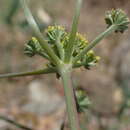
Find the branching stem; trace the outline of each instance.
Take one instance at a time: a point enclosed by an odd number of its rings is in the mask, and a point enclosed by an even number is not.
[[[76,63],[79,59],[80,61],[80,58],[84,55],[90,50],[97,45],[100,41],[111,33],[115,31],[116,30],[118,26],[117,25],[113,25],[111,26],[106,30],[98,36],[97,36],[95,40],[94,40],[85,48],[84,49],[81,53],[74,58],[73,63]]]

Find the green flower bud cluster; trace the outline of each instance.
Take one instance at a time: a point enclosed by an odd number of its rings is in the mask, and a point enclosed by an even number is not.
[[[84,63],[84,67],[87,69],[90,69],[90,67],[94,66],[99,62],[100,58],[99,56],[96,56],[93,50],[90,50],[86,55],[84,59],[83,58],[85,65]]]
[[[37,39],[35,37],[31,37],[33,38],[25,45],[24,51],[24,55],[25,54],[30,57],[32,57],[36,55],[40,55],[47,59],[49,58],[47,54],[45,53]]]
[[[55,25],[57,26],[49,26],[45,31],[46,41],[51,47],[57,56],[60,58],[60,56],[58,48],[60,45],[60,49],[62,49],[62,50],[65,56],[65,54],[67,46],[68,43],[69,45],[69,38],[70,34],[66,32],[64,27]],[[37,54],[42,56],[47,59],[49,59],[49,57],[42,48],[40,44],[36,38],[34,36],[25,46],[25,48],[24,53],[29,56],[31,57]],[[90,50],[86,55],[82,56],[82,58],[75,64],[81,64],[81,66],[83,66],[87,69],[91,68],[90,67],[95,65],[100,59],[100,57],[96,56],[92,50]],[[73,58],[77,56],[89,43],[84,36],[79,33],[77,33],[75,38],[75,42],[73,51],[72,56]],[[56,66],[51,62],[51,60],[49,64],[53,67]]]
[[[63,43],[65,40],[67,34],[64,27],[56,25],[54,26],[48,26],[48,27],[45,31],[46,41],[47,39],[48,44],[50,44],[50,45],[57,56],[60,57],[60,56],[59,52],[58,47],[61,47],[59,48],[63,50],[62,51],[64,51],[63,48],[64,43],[63,45]]]
[[[45,31],[46,37],[47,35],[47,40],[49,44],[55,44],[57,41],[59,39],[61,43],[63,42],[66,35],[65,28],[61,26],[48,26],[48,27]]]
[[[116,31],[114,32],[119,32],[123,33],[128,27],[128,25],[130,22],[129,18],[127,16],[124,11],[123,11],[120,9],[115,9],[117,10],[112,9],[112,10],[107,12],[106,15],[105,20],[109,28],[111,25],[117,25],[118,26]]]
[[[38,41],[35,37],[31,37],[33,38],[25,45],[24,53],[30,57],[31,57],[42,51],[42,49]]]
[[[75,45],[74,47],[73,56],[74,57],[84,49],[88,44],[88,42],[84,36],[79,33],[77,33],[76,35],[75,42],[74,46]]]
[[[91,103],[89,99],[85,90],[79,89],[75,91],[76,97],[77,101],[76,99],[77,103],[77,108],[78,112],[84,112],[90,107]]]
[[[53,45],[54,48],[56,48],[56,43],[58,38],[60,42],[60,43],[65,51],[67,45],[69,41],[69,38],[70,34],[66,32],[64,27],[60,26],[49,26],[47,30],[45,31],[47,38],[49,44]],[[76,34],[76,35],[73,53],[73,57],[74,57],[82,50],[88,45],[88,41],[86,40],[84,36],[83,36],[79,33]]]
[[[54,50],[57,55],[56,48],[56,44],[54,44],[58,41],[56,41],[58,36],[60,36],[60,43],[64,50],[64,52],[69,41],[69,38],[70,34],[66,32],[64,27],[58,26],[49,26],[47,30],[45,31],[48,41],[49,44],[53,45]],[[74,57],[78,55],[89,43],[84,36],[79,33],[76,34],[76,35],[74,47],[72,56]],[[92,51],[90,51],[85,55],[82,57],[80,61],[77,62],[85,65],[83,66],[88,69],[90,66],[94,66],[100,59],[100,57],[95,55],[94,52],[95,51],[90,50]]]

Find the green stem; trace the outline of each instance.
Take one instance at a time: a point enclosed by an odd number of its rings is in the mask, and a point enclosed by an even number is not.
[[[71,130],[80,130],[80,126],[79,123],[77,110],[76,105],[74,94],[73,89],[71,77],[71,70],[72,68],[68,65],[65,66],[63,65],[60,70],[60,73],[62,78],[64,89],[66,104],[68,116],[68,118],[70,125]]]
[[[38,52],[37,54],[43,57],[48,60],[50,60],[50,57],[46,54],[43,52]]]
[[[16,73],[2,74],[1,73],[0,78],[6,78],[15,77],[28,76],[37,75],[44,74],[55,73],[56,71],[56,69],[54,68],[45,68],[47,69],[43,69],[34,71],[26,72]]]
[[[75,11],[75,15],[73,19],[73,22],[71,31],[70,35],[69,40],[66,51],[65,60],[66,63],[69,63],[72,57],[73,50],[75,42],[75,39],[77,31],[79,19],[81,6],[82,4],[82,0],[77,0]]]
[[[111,33],[115,31],[116,30],[118,26],[117,25],[113,25],[111,26],[105,31],[98,36],[97,36],[95,40],[94,40],[85,48],[83,50],[80,54],[75,57],[77,58],[74,58],[73,63],[76,63],[79,59],[80,61],[80,58],[84,55],[90,50],[97,45],[100,41]]]
[[[29,24],[38,40],[43,49],[45,50],[50,57],[51,59],[54,64],[60,64],[60,60],[56,54],[54,52],[47,42],[44,40],[43,36],[40,31],[31,13],[27,5],[26,0],[21,0],[21,3],[23,7],[26,18]]]
[[[18,128],[20,128],[24,130],[34,130],[28,127],[18,123],[18,122],[12,120],[4,116],[1,116],[0,114],[0,120],[3,120],[17,127]]]
[[[57,36],[56,44],[60,57],[62,60],[63,62],[64,56],[64,51],[63,46],[60,42],[60,34],[58,38]]]

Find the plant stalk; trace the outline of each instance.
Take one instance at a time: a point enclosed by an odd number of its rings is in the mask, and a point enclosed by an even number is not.
[[[77,34],[78,25],[80,14],[81,7],[82,3],[82,0],[76,0],[76,4],[75,13],[73,20],[73,22],[70,35],[69,40],[66,51],[65,60],[66,63],[69,63],[72,57],[71,58],[72,55],[75,42],[76,32]]]
[[[57,47],[60,57],[62,60],[63,62],[64,58],[64,51],[63,46],[60,42],[60,34],[57,38],[56,43],[55,43]]]
[[[12,73],[4,74],[0,74],[0,79],[3,78],[10,78],[13,77],[11,78],[16,77],[29,76],[36,75],[44,74],[55,73],[56,72],[56,68],[45,68],[47,69],[43,69],[34,71],[26,72]]]
[[[71,75],[71,69],[73,68],[70,68],[67,66],[68,67],[64,66],[66,67],[63,66],[60,71],[60,75],[61,75],[64,88],[65,99],[66,101],[66,106],[68,115],[68,119],[71,130],[80,130],[80,126],[79,123],[77,110],[76,106],[76,102],[75,100],[73,88],[72,84]]]

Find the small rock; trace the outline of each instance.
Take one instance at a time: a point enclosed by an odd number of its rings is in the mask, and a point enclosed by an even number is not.
[[[49,86],[45,83],[39,80],[36,80],[30,83],[28,89],[29,87],[29,93],[28,95],[29,99],[29,103],[24,106],[23,109],[26,111],[33,112],[39,115],[44,115],[49,114],[58,110],[63,106],[65,105],[64,99],[51,87]]]

